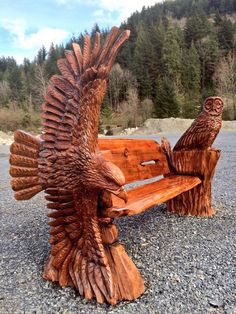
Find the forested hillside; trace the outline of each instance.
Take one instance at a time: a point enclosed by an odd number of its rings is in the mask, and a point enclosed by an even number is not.
[[[101,116],[101,123],[112,124],[119,124],[125,127],[141,124],[144,120],[150,117],[179,117],[190,118],[195,117],[200,108],[200,104],[205,97],[217,94],[223,97],[226,104],[224,119],[231,120],[236,119],[236,0],[177,0],[175,1],[167,1],[149,8],[143,8],[142,12],[133,13],[127,21],[121,25],[121,28],[132,30],[130,40],[126,43],[117,58],[118,63],[114,66],[110,76],[107,93],[103,104]],[[22,65],[18,65],[12,57],[1,56],[0,61],[0,129],[7,130],[19,127],[30,128],[40,126],[39,111],[50,75],[57,73],[56,60],[63,56],[64,48],[70,49],[72,40],[82,44],[82,33],[78,37],[74,37],[65,45],[56,46],[52,45],[48,52],[43,46],[33,61],[25,59]],[[95,25],[90,34],[93,39],[95,31],[102,31],[103,39],[109,30],[99,30],[99,26]]]

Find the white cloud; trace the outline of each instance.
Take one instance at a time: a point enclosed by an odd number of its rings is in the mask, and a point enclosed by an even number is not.
[[[68,0],[56,0],[56,3],[60,5],[67,5],[69,2]],[[71,1],[70,2],[71,2]]]
[[[92,4],[98,6],[102,11],[103,9],[103,16],[98,16],[101,18],[108,19],[110,23],[112,21],[111,14],[116,12],[117,16],[115,22],[113,18],[113,24],[118,24],[122,22],[126,19],[133,13],[136,11],[141,11],[144,6],[146,7],[151,6],[158,2],[163,1],[161,0],[134,0],[136,1],[128,0],[88,0],[90,4]]]
[[[69,34],[68,32],[62,29],[46,27],[44,27],[34,32],[29,32],[26,24],[24,20],[16,20],[2,19],[0,22],[0,27],[8,31],[12,39],[13,45],[15,48],[19,48],[19,50],[25,50],[25,55],[28,55],[27,51],[34,51],[35,55],[37,51],[43,45],[48,49],[53,41],[54,44],[61,43]],[[18,60],[22,59],[20,54],[17,55]]]
[[[93,16],[98,17],[103,17],[105,12],[104,11],[103,9],[99,9],[93,12]]]
[[[31,59],[32,57],[32,53],[30,53],[30,55],[24,53],[22,54],[14,54],[12,55],[16,61],[18,65],[19,64],[22,64],[25,58]]]
[[[156,3],[164,1],[162,0],[87,0],[86,3],[88,5],[92,5],[97,7],[98,9],[92,13],[94,16],[106,18],[111,13],[117,13],[118,17],[117,22],[119,23],[130,16],[133,12],[137,11],[141,11],[144,5],[146,7],[154,5]],[[57,4],[62,5],[71,6],[79,3],[84,4],[83,0],[54,0]]]
[[[67,37],[69,33],[63,29],[59,29],[46,27],[45,28],[41,28],[41,29],[34,33],[32,33],[26,36],[24,36],[23,40],[20,41],[22,47],[26,48],[30,47],[32,48],[37,47],[41,47],[43,44],[46,48],[50,48],[49,47],[52,42],[55,43],[53,44],[60,43]]]
[[[144,5],[146,8],[147,6],[151,6],[160,1],[154,0],[134,0],[136,1],[128,0],[118,0],[120,1],[114,0],[89,0],[90,3],[97,5],[107,11],[112,12],[116,11],[121,12],[122,16],[126,18],[130,16],[130,14],[136,11],[140,11]]]

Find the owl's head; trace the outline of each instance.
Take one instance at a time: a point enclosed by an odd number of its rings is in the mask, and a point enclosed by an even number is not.
[[[203,106],[203,110],[209,114],[214,116],[218,116],[222,114],[223,108],[223,101],[220,97],[216,96],[217,97],[208,97],[205,101]]]

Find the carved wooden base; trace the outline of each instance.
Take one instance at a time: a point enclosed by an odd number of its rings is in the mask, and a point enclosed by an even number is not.
[[[210,203],[209,202],[208,192],[201,185],[191,190],[186,192],[167,202],[167,209],[169,212],[176,213],[180,215],[199,216],[213,216],[215,213],[214,209],[212,208]]]
[[[182,151],[172,152],[172,163],[174,167],[177,174],[196,175],[200,177],[202,181],[202,183],[190,190],[181,194],[167,202],[167,209],[169,212],[176,213],[181,215],[204,216],[212,216],[215,212],[211,204],[211,186],[212,180],[217,162],[220,156],[220,151],[218,150],[211,149],[201,151],[197,150],[187,151]]]
[[[118,234],[117,227],[112,223],[106,223],[102,222],[100,226],[101,234],[105,252],[111,272],[111,280],[113,288],[113,298],[108,300],[110,304],[115,304],[122,300],[133,300],[139,297],[144,291],[144,282],[138,270],[126,252],[123,245],[117,242]],[[53,256],[50,255],[45,265],[43,276],[44,279],[55,282],[58,282],[61,287],[69,285],[80,291],[78,292],[86,297],[85,298],[91,299],[84,289],[83,293],[75,286],[69,276],[61,276],[60,273],[63,268],[56,269],[53,265]],[[102,303],[105,301],[103,294],[97,292],[96,296],[97,302]],[[66,265],[68,267],[68,271],[64,273],[70,274],[71,262]],[[75,272],[73,276],[77,276]],[[70,259],[68,254],[68,260]],[[73,266],[74,270],[75,266]]]
[[[106,255],[111,269],[115,292],[116,297],[117,301],[126,300],[130,301],[135,299],[139,297],[144,291],[144,282],[138,270],[134,264],[125,251],[124,246],[118,243],[115,243],[106,247],[105,248]]]

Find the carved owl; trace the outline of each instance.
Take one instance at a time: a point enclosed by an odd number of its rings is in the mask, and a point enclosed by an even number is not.
[[[172,151],[188,150],[195,149],[202,150],[210,148],[214,141],[221,127],[222,122],[223,102],[220,97],[208,97],[205,101],[203,105],[203,109],[201,113],[197,117],[192,124],[186,131],[178,141]]]

